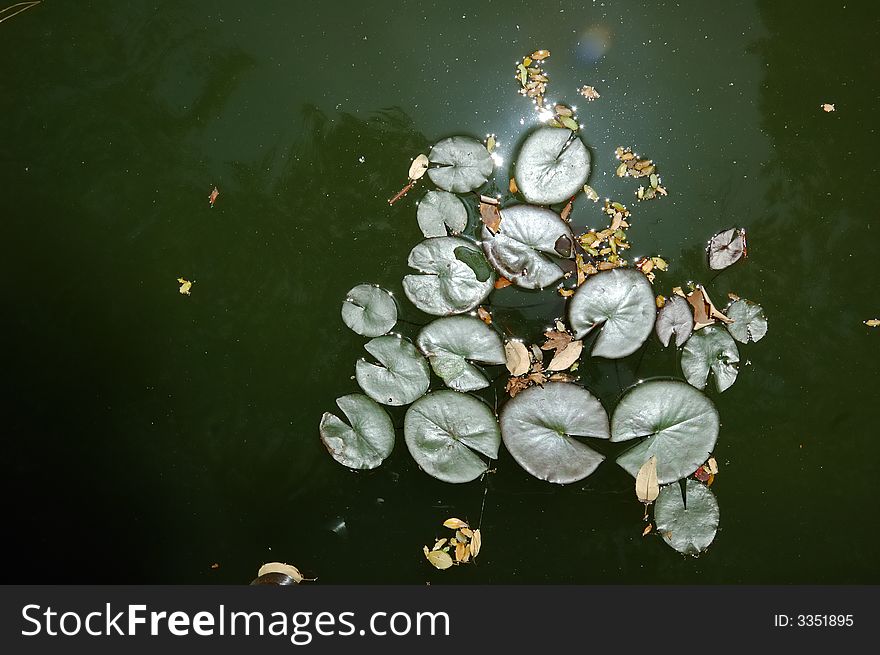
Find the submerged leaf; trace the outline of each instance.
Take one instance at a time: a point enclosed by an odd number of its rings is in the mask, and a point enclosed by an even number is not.
[[[578,481],[590,475],[605,457],[582,442],[578,437],[608,439],[610,435],[607,414],[599,401],[587,390],[576,384],[561,382],[549,382],[542,386],[531,387],[519,393],[503,407],[500,418],[502,436],[506,447],[513,457],[527,472],[540,479],[562,484]]]
[[[694,480],[687,480],[685,484],[686,506],[679,485],[669,485],[662,489],[655,505],[654,514],[657,531],[662,534],[665,542],[677,551],[688,555],[697,556],[708,548],[716,534],[719,522],[719,508],[714,495],[708,487]]]
[[[467,225],[467,210],[459,197],[446,191],[428,191],[422,200],[418,203],[417,214],[417,221],[425,237],[442,237],[447,235],[447,228],[454,233],[461,233]]]
[[[696,388],[702,389],[706,386],[709,370],[713,372],[718,391],[723,392],[735,382],[738,372],[739,353],[735,342],[725,328],[710,326],[694,333],[685,344],[682,354],[681,365],[687,381]]]
[[[709,265],[712,270],[720,270],[728,267],[744,256],[746,252],[745,229],[730,228],[713,236],[708,245],[707,250]]]
[[[494,167],[493,160],[485,145],[471,137],[455,136],[443,140],[434,145],[429,154],[430,162],[439,166],[428,169],[428,175],[433,183],[442,189],[457,193],[464,193],[481,187],[492,173]]]
[[[685,343],[692,333],[694,322],[694,316],[690,305],[686,300],[676,294],[664,302],[658,314],[655,329],[658,337],[664,346],[668,346],[672,336],[675,335],[675,344],[678,348]]]
[[[768,322],[761,306],[748,300],[742,299],[737,299],[729,305],[725,311],[726,315],[734,321],[726,327],[733,338],[742,343],[757,342],[765,336],[768,328]]]
[[[404,433],[407,446],[415,461],[426,473],[445,482],[462,483],[476,479],[488,469],[486,458],[497,459],[501,438],[498,423],[491,409],[482,401],[470,395],[453,391],[442,390],[430,393],[417,401],[407,410],[404,421]]]
[[[474,273],[477,280],[481,282],[486,282],[493,274],[493,269],[481,251],[474,247],[460,246],[454,249],[454,253],[456,258],[467,265]]]
[[[476,367],[468,362],[475,361],[490,364],[502,364],[506,361],[504,349],[499,334],[479,319],[471,316],[454,316],[435,320],[422,329],[417,338],[416,343],[419,349],[429,360],[434,371],[444,382],[447,386],[458,391],[470,391],[489,387],[489,379]]]
[[[376,337],[364,345],[365,349],[376,358],[381,365],[373,364],[361,358],[356,365],[356,380],[365,393],[379,403],[396,406],[409,404],[424,394],[429,389],[430,379],[428,363],[409,340],[395,335]]]
[[[341,314],[343,322],[356,333],[368,337],[374,337],[386,334],[393,328],[397,321],[397,308],[394,299],[389,292],[375,285],[361,284],[349,290],[342,305]]]
[[[641,438],[645,439],[619,456],[617,463],[635,477],[651,456],[656,456],[656,471],[658,484],[667,484],[688,476],[704,462],[715,446],[720,425],[718,413],[711,401],[703,394],[680,381],[655,380],[637,384],[625,394],[615,409],[611,422],[611,442],[620,442]]]
[[[577,338],[581,338],[596,328],[602,329],[593,346],[592,355],[615,359],[626,356],[636,351],[646,339],[653,328],[656,310],[653,290],[646,277],[636,270],[617,268],[590,276],[578,289],[569,304],[569,322]]]
[[[544,126],[538,128],[526,138],[520,149],[516,164],[515,178],[519,189],[529,202],[545,205],[561,202],[575,195],[585,183],[590,171],[590,155],[582,140],[569,129]]]
[[[336,403],[348,419],[350,426],[336,416],[328,412],[324,413],[320,425],[320,437],[326,448],[334,459],[345,466],[355,469],[372,469],[378,467],[390,454],[394,446],[395,436],[394,428],[390,418],[385,410],[373,400],[362,394],[350,394],[337,399]]]

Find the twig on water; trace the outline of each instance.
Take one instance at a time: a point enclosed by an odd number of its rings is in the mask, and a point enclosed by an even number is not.
[[[0,10],[0,23],[1,23],[31,8],[41,4],[42,0],[33,0],[35,1],[24,2],[20,2]]]

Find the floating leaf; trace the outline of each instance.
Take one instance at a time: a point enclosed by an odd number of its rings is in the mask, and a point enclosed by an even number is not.
[[[675,295],[663,303],[657,317],[655,328],[658,337],[664,346],[668,346],[672,336],[675,335],[675,344],[677,348],[685,343],[693,331],[694,318],[691,306],[685,298]]]
[[[589,101],[592,101],[601,97],[594,87],[585,85],[578,90],[578,93]]]
[[[597,327],[601,332],[594,343],[592,355],[610,358],[620,358],[635,352],[647,338],[653,328],[656,310],[653,290],[646,277],[636,270],[617,268],[590,276],[578,289],[569,304],[569,322],[577,338],[581,338]]]
[[[756,342],[765,336],[768,328],[768,322],[761,306],[748,300],[742,299],[737,299],[726,308],[725,313],[734,322],[726,326],[732,337],[741,343]]]
[[[592,187],[588,185],[584,185],[583,190],[587,198],[596,203],[599,199],[599,195]]]
[[[450,518],[443,522],[443,526],[454,530],[458,530],[462,528],[469,528],[468,523],[460,519],[456,518]]]
[[[516,376],[523,375],[528,372],[531,366],[531,361],[529,353],[523,342],[512,340],[504,343],[504,348],[506,359],[506,366],[511,375]]]
[[[458,314],[470,311],[480,304],[494,288],[494,272],[484,281],[478,280],[472,267],[458,259],[455,254],[455,250],[460,247],[474,249],[474,243],[458,237],[437,237],[428,239],[415,246],[410,253],[408,261],[409,266],[419,271],[420,275],[413,274],[405,276],[403,283],[404,291],[411,302],[419,309],[429,314],[438,315]]]
[[[718,391],[723,392],[734,383],[738,373],[739,353],[735,342],[724,328],[709,326],[694,333],[685,344],[682,354],[681,365],[685,376],[689,383],[700,390],[706,386],[709,370],[713,373]]]
[[[828,113],[836,111],[835,110],[835,105],[830,103],[823,103],[823,104],[819,106],[822,108],[824,112]]]
[[[581,341],[573,341],[565,347],[557,352],[548,365],[546,370],[551,371],[562,371],[571,367],[580,357],[583,345]]]
[[[573,196],[585,183],[590,171],[590,155],[581,139],[570,130],[544,126],[537,129],[528,136],[521,147],[516,164],[515,178],[519,189],[529,202],[546,205],[564,201]]]
[[[334,459],[345,466],[355,469],[372,469],[378,467],[390,454],[393,448],[395,439],[394,427],[389,416],[383,408],[373,400],[362,394],[351,394],[337,398],[336,403],[348,419],[350,426],[336,416],[328,412],[324,413],[320,423],[320,438]]]
[[[194,283],[183,278],[179,277],[177,281],[180,285],[179,289],[179,293],[183,295],[191,295],[191,289]]]
[[[481,282],[485,282],[493,276],[493,268],[486,259],[482,252],[474,247],[460,246],[454,249],[454,253],[456,258],[467,265],[474,273],[477,280]]]
[[[707,250],[710,269],[720,270],[728,267],[744,256],[746,252],[745,229],[730,228],[713,236],[708,245]]]
[[[490,364],[504,364],[506,360],[503,346],[499,334],[479,319],[471,316],[454,316],[435,320],[422,329],[416,340],[419,350],[427,357],[434,371],[444,382],[447,386],[458,391],[470,391],[489,387],[489,381],[479,369],[467,361],[475,361]]]
[[[706,466],[708,467],[709,473],[713,475],[717,475],[719,471],[716,459],[714,457],[710,457],[707,461]]]
[[[717,309],[714,305],[704,287],[699,286],[688,294],[684,296],[693,309],[694,326],[693,330],[699,330],[707,326],[715,323],[717,319],[727,324],[732,323],[731,319]]]
[[[365,284],[361,284],[349,290],[342,305],[341,314],[343,322],[351,329],[358,334],[369,337],[381,336],[389,332],[397,322],[397,309],[395,301],[389,292],[377,286]]]
[[[574,238],[570,228],[558,215],[546,208],[529,205],[515,205],[501,210],[502,221],[495,234],[485,226],[482,231],[482,246],[487,259],[498,272],[518,286],[531,289],[546,287],[562,278],[564,273],[551,257],[558,257],[557,245],[563,236],[571,245]]]
[[[476,479],[488,469],[487,461],[481,455],[491,459],[497,459],[501,438],[497,421],[492,411],[484,402],[470,395],[453,391],[440,390],[429,394],[417,401],[407,410],[404,422],[404,435],[409,450],[416,462],[426,473],[445,482],[462,483]]]
[[[655,504],[654,515],[657,531],[662,534],[665,542],[680,553],[696,556],[706,550],[713,541],[717,531],[720,515],[718,505],[714,495],[708,487],[694,480],[687,480],[685,484],[686,507],[679,485],[670,485],[663,488]]]
[[[423,154],[419,154],[413,161],[408,172],[408,176],[410,180],[417,180],[423,177],[429,166],[429,161],[427,156]]]
[[[475,558],[479,555],[481,548],[482,539],[481,538],[481,529],[477,529],[473,531],[473,536],[469,545],[471,557]]]
[[[637,497],[640,502],[647,504],[654,502],[659,494],[659,487],[657,475],[656,455],[651,455],[647,460],[640,468],[636,476],[635,483],[635,488]]]
[[[501,219],[500,207],[496,203],[481,202],[479,208],[481,222],[490,230],[494,233],[498,231],[499,226]]]
[[[429,551],[425,553],[427,559],[436,569],[444,570],[453,566],[453,561],[450,555],[443,551]]]
[[[209,195],[208,200],[209,198],[209,204],[212,209],[216,201],[220,194],[220,193],[216,186],[215,186]]]
[[[703,394],[680,381],[655,380],[637,384],[625,394],[614,411],[611,422],[611,442],[621,442],[639,438],[645,439],[617,458],[617,463],[634,477],[651,456],[656,456],[656,471],[658,484],[667,484],[688,476],[704,461],[715,446],[719,429],[719,416],[711,401]]]
[[[578,481],[590,475],[605,458],[576,437],[608,439],[610,435],[607,415],[601,404],[589,391],[573,383],[549,382],[542,387],[537,386],[526,389],[507,402],[501,413],[500,419],[502,436],[506,447],[514,458],[527,472],[540,479],[562,484]]]
[[[380,365],[370,363],[363,359],[359,360],[356,365],[356,380],[365,393],[379,403],[396,406],[409,404],[424,394],[429,389],[430,377],[428,363],[409,340],[395,335],[376,337],[364,345],[365,349],[379,361]]]
[[[454,233],[461,233],[465,228],[468,220],[467,211],[463,203],[459,197],[446,191],[428,191],[418,205],[417,214],[417,221],[425,237],[442,237],[447,235],[447,228]]]
[[[880,327],[880,319],[869,319],[864,321],[864,324],[869,327]]]
[[[484,145],[473,138],[461,136],[455,136],[443,140],[434,145],[429,154],[430,163],[440,166],[429,168],[428,174],[432,182],[442,189],[457,193],[464,193],[481,187],[492,173],[494,166],[492,157]]]
[[[272,562],[263,564],[258,571],[257,577],[275,573],[288,576],[297,584],[303,581],[314,581],[316,578],[309,579],[304,577],[297,567],[285,563],[277,562]]]
[[[530,58],[536,61],[541,61],[545,59],[550,56],[550,51],[545,49],[539,49],[531,54]]]

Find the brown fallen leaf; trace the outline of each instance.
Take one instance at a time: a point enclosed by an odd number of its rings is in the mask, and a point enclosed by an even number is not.
[[[707,461],[706,464],[710,473],[710,474],[714,475],[718,474],[718,467],[716,459],[714,457],[710,457]]]
[[[568,222],[573,206],[573,199],[570,199],[566,205],[563,209],[560,214],[560,218],[564,221]]]
[[[500,275],[494,284],[494,289],[502,289],[512,285],[512,281]]]
[[[218,563],[212,563],[210,567],[213,570],[215,570],[220,568],[220,564]]]
[[[208,197],[210,206],[212,209],[216,201],[220,194],[220,193],[216,186],[214,186],[211,192]]]
[[[487,325],[492,325],[492,317],[489,311],[484,308],[485,307],[480,306],[477,311],[478,317]]]
[[[494,233],[497,233],[501,219],[500,209],[497,204],[486,202],[481,199],[479,207],[480,216],[481,220],[486,227]]]
[[[593,86],[583,85],[578,91],[578,93],[589,101],[592,101],[601,97],[600,95]]]
[[[527,377],[510,377],[505,387],[505,390],[511,398],[515,397],[517,394],[530,386],[531,382]]]
[[[531,360],[526,346],[521,341],[507,341],[504,346],[506,361],[506,366],[511,375],[516,376],[520,376],[526,374],[529,370],[531,366]]]
[[[544,344],[540,346],[541,350],[552,350],[559,351],[565,348],[573,341],[573,337],[567,332],[557,328],[556,329],[544,331],[544,335],[546,339]]]
[[[581,356],[583,344],[579,339],[578,341],[573,341],[563,348],[558,350],[547,367],[547,371],[562,371],[571,367]]]
[[[466,556],[470,554],[469,552],[469,548],[466,544],[462,542],[457,542],[455,549],[455,557],[456,561],[460,563],[464,561]]]
[[[822,108],[824,112],[828,113],[836,111],[835,110],[835,105],[833,104],[827,103],[823,103],[823,104],[819,106]]]
[[[509,189],[510,193],[515,194],[519,192],[518,187],[514,178],[510,178],[509,187]]]
[[[880,327],[880,319],[871,319],[864,321],[864,324],[869,327],[876,328],[876,327]]]
[[[644,529],[642,533],[643,537],[647,535],[652,531],[653,527],[653,526],[650,522]]]
[[[568,373],[557,372],[550,375],[549,380],[556,382],[573,382],[577,379],[575,376]]]
[[[635,485],[636,495],[640,502],[647,504],[654,502],[659,494],[659,487],[656,466],[656,456],[652,455],[640,468],[636,477]]]
[[[469,527],[467,522],[457,518],[452,517],[443,522],[443,526],[453,530],[457,530]]]
[[[734,321],[715,308],[704,287],[698,286],[695,290],[688,294],[686,298],[693,308],[694,314],[694,331],[715,323],[716,319],[728,324]]]
[[[536,61],[541,61],[545,59],[550,56],[550,51],[545,49],[539,49],[531,54],[530,58]]]

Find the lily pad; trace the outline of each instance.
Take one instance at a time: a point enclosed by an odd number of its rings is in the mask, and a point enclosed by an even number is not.
[[[455,252],[457,248],[464,247],[473,250],[479,255],[475,245],[471,242],[458,237],[437,237],[424,240],[413,248],[409,255],[408,265],[422,273],[405,276],[403,282],[404,291],[409,299],[418,309],[433,315],[446,315],[463,313],[472,310],[491,293],[496,276],[492,272],[486,280],[479,280],[471,266],[457,258]]]
[[[406,412],[404,423],[404,437],[410,453],[421,468],[430,475],[445,482],[462,483],[474,480],[488,469],[487,459],[497,459],[501,438],[498,422],[489,406],[473,396],[453,391],[441,390],[429,394],[415,402]]]
[[[653,380],[636,385],[625,394],[614,411],[611,422],[611,442],[620,442],[641,438],[645,439],[617,458],[617,463],[634,477],[642,466],[652,455],[656,456],[657,479],[660,484],[667,484],[692,474],[708,457],[716,443],[720,424],[718,412],[706,396],[683,382],[668,380]]]
[[[488,260],[499,273],[521,287],[531,289],[547,287],[563,277],[564,272],[551,257],[570,256],[574,237],[569,226],[557,214],[546,208],[529,205],[515,205],[501,210],[501,221],[496,234],[484,225],[481,236],[483,249]],[[557,244],[568,244],[567,251]]]
[[[709,370],[713,373],[718,391],[723,392],[735,382],[738,372],[739,355],[736,343],[725,328],[709,326],[696,331],[686,342],[682,353],[681,366],[687,381],[696,388],[702,389],[706,386]]]
[[[453,316],[435,320],[422,329],[416,340],[417,346],[428,359],[434,371],[444,382],[447,386],[457,391],[472,391],[489,386],[489,381],[479,368],[468,362],[473,361],[496,365],[505,363],[506,359],[501,339],[497,332],[477,318],[469,316]]]
[[[605,458],[576,437],[608,439],[610,435],[607,414],[599,401],[588,391],[579,385],[563,382],[548,382],[543,387],[535,386],[520,392],[504,406],[500,418],[502,437],[506,447],[514,458],[527,472],[540,479],[562,484],[578,481],[590,475]]]
[[[757,342],[766,335],[768,328],[768,322],[761,306],[751,301],[743,299],[738,299],[731,303],[724,312],[733,322],[726,327],[733,338],[742,343]]]
[[[677,348],[685,343],[693,331],[694,320],[693,311],[688,301],[681,296],[675,295],[668,299],[658,314],[655,327],[656,333],[664,347],[669,345],[672,336],[675,335],[675,344]]]
[[[594,329],[599,328],[601,332],[594,342],[592,355],[613,359],[624,357],[636,351],[648,337],[654,325],[656,313],[655,299],[651,285],[643,274],[633,269],[616,268],[590,276],[578,289],[569,302],[569,323],[574,331],[576,339],[580,339]]]
[[[356,363],[356,380],[365,393],[379,403],[396,406],[409,404],[426,393],[429,387],[430,377],[428,363],[409,340],[395,335],[376,337],[364,345],[365,349],[378,360],[381,365],[374,364],[362,359]]]
[[[395,434],[392,422],[386,411],[373,400],[362,394],[351,394],[337,398],[336,403],[348,419],[350,426],[332,413],[325,412],[322,417],[319,430],[322,441],[333,458],[345,466],[355,469],[372,469],[378,467],[390,454],[394,446]]]
[[[518,189],[529,202],[546,205],[564,201],[575,195],[585,184],[590,171],[590,155],[582,140],[569,129],[546,126],[537,129],[525,139],[517,157],[515,179]]]
[[[706,486],[694,480],[687,480],[685,484],[685,498],[683,500],[680,485],[672,485],[662,488],[655,504],[654,515],[657,532],[662,535],[665,542],[680,553],[696,556],[705,551],[715,538],[720,518],[718,503],[712,491]]]
[[[397,308],[394,299],[389,292],[375,285],[361,284],[351,289],[347,294],[341,310],[341,315],[344,323],[351,329],[358,334],[369,337],[381,336],[389,332],[397,322]]]
[[[714,235],[707,246],[707,254],[710,268],[714,270],[720,270],[728,267],[744,256],[746,248],[745,230],[731,228]]]
[[[417,221],[425,237],[441,237],[447,235],[447,227],[454,233],[460,233],[465,229],[468,219],[467,210],[459,197],[446,191],[428,191],[422,200],[418,203],[417,214]]]
[[[442,189],[457,193],[465,193],[481,187],[492,173],[494,165],[491,155],[482,143],[470,137],[456,136],[442,140],[432,147],[428,157],[432,164],[439,165],[428,170],[428,174],[433,183]]]

